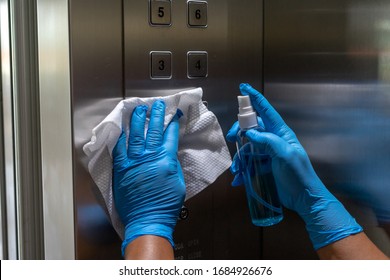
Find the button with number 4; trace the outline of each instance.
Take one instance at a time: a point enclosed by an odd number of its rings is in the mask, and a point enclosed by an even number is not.
[[[150,75],[151,79],[171,79],[172,75],[172,53],[168,51],[153,51],[150,53],[151,61],[151,68]]]
[[[203,1],[188,1],[188,25],[191,27],[207,27],[207,2]]]
[[[203,78],[208,76],[208,55],[206,51],[189,51],[187,54],[187,74],[188,78]]]
[[[171,24],[171,1],[169,0],[150,0],[150,23],[151,25],[166,26],[170,26]]]

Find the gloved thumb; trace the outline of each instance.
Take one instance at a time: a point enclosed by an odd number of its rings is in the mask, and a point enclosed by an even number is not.
[[[287,152],[289,144],[283,139],[280,137],[272,133],[266,132],[261,132],[254,130],[248,130],[246,133],[247,138],[255,145],[259,147],[266,154],[273,158],[276,157],[283,157],[283,155]]]

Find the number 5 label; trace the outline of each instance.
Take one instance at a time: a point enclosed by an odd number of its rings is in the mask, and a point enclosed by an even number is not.
[[[149,10],[150,8],[150,17],[149,15],[151,25],[166,26],[170,26],[171,24],[171,1],[167,0],[151,0],[150,3]]]

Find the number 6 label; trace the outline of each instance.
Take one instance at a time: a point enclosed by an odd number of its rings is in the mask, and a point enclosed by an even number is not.
[[[203,1],[188,1],[188,26],[191,27],[207,27],[207,2]]]

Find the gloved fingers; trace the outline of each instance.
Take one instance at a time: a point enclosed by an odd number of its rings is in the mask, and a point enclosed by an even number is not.
[[[230,142],[236,142],[237,138],[237,134],[240,129],[238,121],[236,121],[232,126],[228,132],[226,136],[226,139]]]
[[[243,181],[242,174],[240,173],[236,175],[235,176],[231,184],[234,187],[242,186],[243,185]]]
[[[263,120],[267,131],[272,132],[282,137],[284,135],[280,134],[286,132],[286,128],[289,129],[282,118],[279,114],[262,94],[248,84],[240,84],[240,90],[243,95],[249,95],[252,102],[252,105],[258,113]]]
[[[146,138],[146,149],[149,150],[154,150],[162,146],[164,131],[164,123],[165,109],[165,105],[164,101],[160,100],[156,100],[152,106],[150,120]]]
[[[259,147],[266,154],[273,158],[277,157],[284,158],[287,154],[289,150],[288,148],[290,145],[284,140],[280,137],[272,133],[266,132],[259,132],[255,130],[250,130],[246,132],[247,138],[255,145]]]
[[[173,155],[175,156],[177,155],[179,139],[179,131],[180,127],[179,122],[179,118],[183,115],[182,110],[178,109],[175,115],[167,127],[164,133],[164,145],[168,152]]]
[[[240,159],[237,152],[236,154],[235,152],[234,158],[233,156],[231,167],[230,165],[230,170],[233,175],[235,175],[241,172],[241,166]]]
[[[146,115],[148,107],[145,105],[140,105],[135,108],[132,114],[130,125],[130,129],[128,149],[127,154],[129,158],[133,157],[140,154],[144,151],[145,147],[145,140],[144,133],[145,129]]]
[[[230,170],[233,175],[235,175],[233,182],[230,184],[233,186],[239,186],[243,184],[242,172],[240,159],[238,155],[238,153],[236,153],[233,158]]]
[[[237,133],[238,133],[240,129],[238,121],[236,121],[233,125],[228,132],[226,136],[226,139],[230,142],[236,142],[237,140]],[[261,131],[265,131],[265,127],[263,122],[261,118],[259,117],[257,117],[257,119],[259,126],[259,130]]]
[[[113,162],[113,164],[114,168],[122,166],[128,159],[127,157],[126,146],[126,135],[123,130],[112,152]]]
[[[185,185],[184,174],[180,163],[178,160],[178,174],[180,175],[179,178],[181,184],[180,185],[180,186],[184,186],[184,193],[186,192],[185,189]],[[184,203],[185,193],[184,195],[183,201]]]

